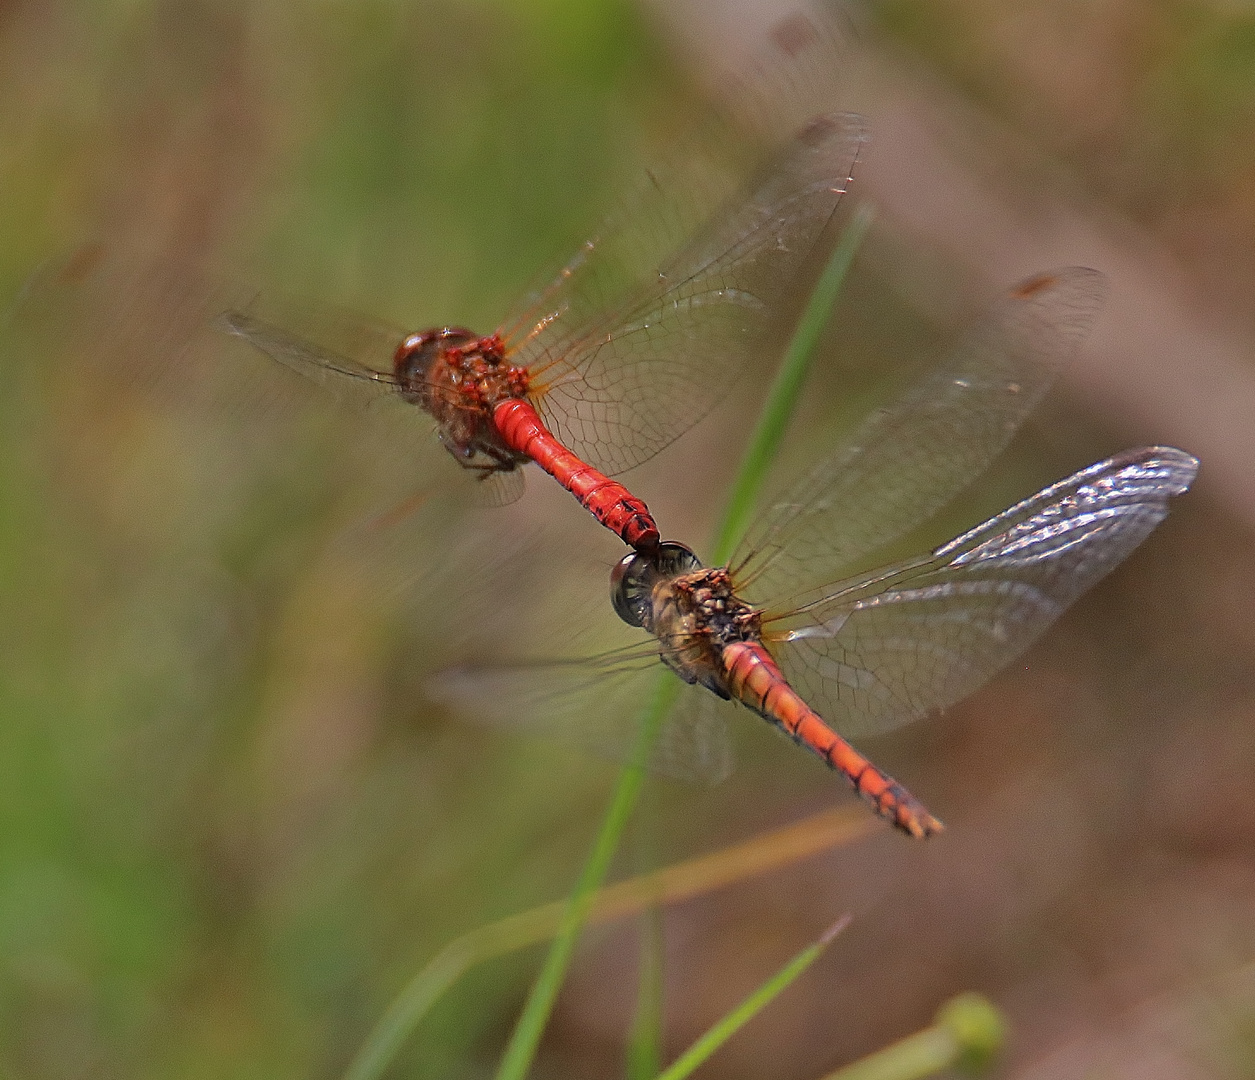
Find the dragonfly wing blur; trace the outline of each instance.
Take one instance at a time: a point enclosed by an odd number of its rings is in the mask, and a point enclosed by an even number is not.
[[[92,241],[44,264],[26,283],[11,314],[13,329],[37,336],[36,353],[56,357],[58,365],[93,385],[129,387],[168,403],[187,404],[232,416],[248,414],[257,389],[247,370],[225,369],[217,355],[205,355],[206,324],[220,311],[244,301],[248,296],[195,263],[165,258],[124,243]]]
[[[1017,285],[985,314],[936,370],[920,381],[897,403],[869,418],[841,451],[818,464],[748,534],[730,564],[749,601],[760,597],[775,605],[848,574],[857,560],[897,539],[941,509],[992,462],[1044,396],[1089,329],[1105,291],[1105,279],[1097,271],[1072,267],[1040,274]]]
[[[355,385],[365,392],[394,391],[393,355],[406,334],[399,329],[340,310],[332,305],[316,305],[267,296],[254,296],[247,305],[225,311],[214,323],[219,330],[243,339],[278,362],[317,382],[341,383],[342,388]]]
[[[530,368],[541,414],[557,436],[583,459],[612,474],[642,463],[697,422],[727,393],[744,358],[765,345],[782,306],[794,304],[805,287],[802,274],[847,187],[866,134],[862,119],[846,114],[820,116],[768,163],[757,182],[737,196],[727,171],[695,164],[672,185],[663,185],[648,213],[637,208],[627,219],[650,233],[644,242],[633,227],[615,228],[586,245],[539,310],[517,350],[518,360]],[[660,244],[654,232],[673,239]],[[673,242],[689,238],[677,251]]]
[[[401,395],[393,371],[393,358],[399,343],[408,335],[400,328],[327,303],[317,303],[269,294],[254,294],[247,303],[228,308],[214,320],[215,329],[245,342],[303,379],[286,381],[294,391],[305,380],[320,384],[319,401],[332,401],[361,436],[363,451],[378,463],[363,488],[382,488],[385,475],[397,472],[396,481],[410,493],[417,484],[427,487],[436,475],[460,489],[462,500],[473,506],[502,506],[519,498],[523,491],[523,473],[518,469],[483,481],[480,474],[464,468],[439,449],[430,414]],[[378,497],[386,504],[395,488],[390,482]]]
[[[427,696],[466,720],[558,741],[618,762],[631,762],[641,717],[653,699],[660,681],[676,678],[659,663],[656,644],[649,643],[595,657],[492,667],[448,669],[428,683]],[[732,756],[723,713],[734,709],[730,702],[722,702],[703,688],[683,686],[663,725],[645,764],[650,771],[679,779],[715,783],[725,778],[732,769]]]
[[[891,729],[965,697],[1026,648],[1075,600],[1128,556],[1167,515],[1169,499],[1189,489],[1198,461],[1179,449],[1154,447],[1128,451],[1072,475],[936,549],[932,554],[856,579],[803,609],[768,618],[767,638],[787,678],[815,709],[844,734],[857,737]]]
[[[512,504],[522,497],[526,486],[525,475],[521,466],[510,469],[491,472],[475,480],[473,491],[473,505],[486,509],[499,508]]]

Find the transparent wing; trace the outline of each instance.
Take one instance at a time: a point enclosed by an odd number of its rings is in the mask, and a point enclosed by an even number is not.
[[[167,260],[123,245],[92,241],[44,264],[26,283],[11,316],[14,329],[38,337],[38,352],[52,358],[57,366],[93,383],[156,391],[158,396],[181,402],[205,400],[234,404],[230,395],[220,394],[218,366],[198,363],[194,345],[209,318],[232,300],[218,278],[195,265]]]
[[[474,496],[473,505],[486,509],[500,508],[511,504],[521,498],[526,486],[525,475],[521,467],[483,474],[475,479],[473,488]]]
[[[935,514],[993,461],[1044,395],[1085,336],[1105,293],[1105,278],[1092,269],[1068,268],[1037,275],[1017,285],[990,309],[935,371],[916,384],[900,401],[866,421],[843,450],[814,467],[748,534],[730,563],[747,599],[776,606],[850,572],[854,561],[891,542]]]
[[[17,324],[51,336],[59,351],[79,364],[109,369],[109,377],[190,396],[192,390],[214,403],[245,406],[250,398],[276,398],[264,407],[275,406],[294,380],[269,378],[273,366],[259,361],[251,348],[225,349],[223,334],[238,338],[309,379],[327,386],[354,402],[372,403],[393,397],[392,356],[405,331],[333,305],[265,294],[202,266],[133,253],[127,247],[92,243],[46,265],[28,284],[13,314]]]
[[[669,185],[585,247],[563,273],[532,321],[506,333],[516,349],[516,361],[530,367],[540,410],[547,423],[569,448],[607,472],[621,472],[646,460],[702,418],[728,391],[744,358],[767,345],[783,309],[798,302],[805,289],[804,272],[847,186],[866,133],[861,119],[844,113],[820,116],[769,162],[749,189],[730,197],[734,168],[721,172],[700,155]]]
[[[380,459],[408,459],[423,463],[414,473],[426,480],[439,471],[461,490],[472,506],[499,507],[517,500],[525,490],[524,474],[518,469],[488,474],[453,467],[432,438],[434,423],[427,411],[403,398],[393,372],[393,356],[406,331],[330,304],[303,301],[267,294],[255,294],[246,303],[224,310],[213,322],[215,329],[243,341],[280,364],[328,390],[330,398],[360,419]]]
[[[454,485],[437,483],[426,485],[396,502],[377,511],[361,524],[370,532],[378,533],[406,523],[413,517],[430,511],[432,504],[440,503],[442,512],[451,514],[466,509],[492,510],[507,506],[521,498],[525,490],[525,478],[521,469],[514,469],[481,477],[477,476],[467,482]],[[464,474],[456,479],[466,480],[464,470],[458,470]]]
[[[215,328],[243,339],[278,362],[315,381],[334,384],[345,379],[341,387],[370,395],[396,391],[392,356],[407,334],[398,328],[359,316],[330,305],[316,305],[257,295],[245,305],[224,311],[215,321]]]
[[[1179,449],[1154,447],[1128,451],[1081,471],[1014,506],[925,556],[850,582],[826,598],[786,614],[769,616],[767,638],[787,678],[837,730],[854,737],[889,730],[963,698],[1036,640],[1064,609],[1129,555],[1167,514],[1169,499],[1189,489],[1199,462]]]
[[[649,642],[593,657],[495,667],[450,669],[428,683],[427,695],[467,720],[551,739],[617,761],[630,761],[640,717],[657,691],[658,680],[676,678],[659,663],[657,643]],[[731,772],[732,758],[724,717],[736,708],[700,687],[684,687],[666,719],[646,765],[651,771],[682,779],[716,783]]]
[[[737,171],[729,165],[721,175],[710,159],[700,155],[684,161],[684,176],[673,176],[664,191],[652,181],[650,194],[602,238],[588,243],[545,298],[553,307],[534,311],[521,344],[508,332],[511,362],[528,366],[541,413],[554,432],[575,452],[608,471],[619,472],[647,459],[704,416],[727,391],[740,360],[764,342],[782,301],[795,300],[801,272],[845,190],[864,135],[860,119],[837,113],[817,119],[766,167],[758,182],[711,213]],[[225,312],[219,328],[246,340],[281,363],[317,381],[338,383],[341,392],[395,390],[391,359],[405,332],[333,309],[259,296],[245,307]]]

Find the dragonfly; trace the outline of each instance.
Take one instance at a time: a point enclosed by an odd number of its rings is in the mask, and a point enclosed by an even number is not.
[[[316,316],[256,301],[220,315],[219,328],[248,342],[281,363],[316,378],[328,376],[401,398],[434,418],[438,439],[461,465],[494,488],[491,501],[504,504],[522,495],[522,465],[533,461],[551,475],[603,524],[636,550],[651,551],[659,544],[659,530],[645,503],[611,476],[643,463],[703,418],[725,396],[743,362],[772,341],[775,322],[805,286],[806,272],[844,193],[865,139],[865,123],[853,114],[830,113],[813,118],[735,197],[720,201],[721,185],[711,177],[686,176],[672,187],[652,175],[634,209],[583,246],[553,281],[487,337],[463,327],[443,326],[412,333],[371,321],[336,329],[335,338],[351,347],[331,347]]]
[[[657,661],[687,684],[651,752],[651,764],[666,772],[717,776],[728,764],[709,705],[721,701],[744,705],[841,774],[880,816],[914,838],[928,837],[944,827],[922,803],[847,741],[891,730],[965,698],[1037,639],[1072,602],[1125,559],[1165,519],[1170,499],[1185,492],[1195,478],[1198,460],[1178,448],[1153,446],[1125,451],[1064,478],[924,554],[861,570],[875,551],[903,538],[942,508],[1003,449],[1081,341],[1101,302],[1104,280],[1093,270],[1067,267],[1022,281],[995,305],[942,364],[894,404],[866,420],[843,449],[818,463],[750,528],[726,566],[704,567],[688,546],[664,541],[653,556],[632,551],[613,568],[610,599],[621,621],[649,632],[649,639],[588,657],[550,663],[449,671],[433,684],[433,696],[476,718],[504,723],[527,722],[602,748],[627,749]],[[617,735],[607,740],[606,724],[614,715]]]

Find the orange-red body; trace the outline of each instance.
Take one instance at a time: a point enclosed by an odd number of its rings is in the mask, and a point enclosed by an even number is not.
[[[940,831],[943,826],[909,792],[879,769],[827,726],[790,686],[764,646],[758,642],[733,642],[723,648],[722,658],[729,694],[774,724],[848,778],[858,793],[895,826],[918,838]]]
[[[638,550],[648,550],[656,547],[660,538],[658,530],[645,504],[634,496],[623,486],[585,463],[560,443],[544,425],[533,406],[525,400],[515,398],[500,402],[493,411],[493,421],[506,444],[535,462],[552,476],[604,525],[621,537],[625,543]]]
[[[616,609],[627,622],[643,626],[659,639],[661,660],[687,682],[701,684],[722,697],[739,700],[845,776],[880,815],[911,835],[921,839],[944,828],[912,795],[831,730],[789,684],[762,641],[762,613],[736,595],[726,566],[676,572],[635,554],[624,559],[612,580]],[[686,548],[670,543],[662,545],[660,555],[676,558],[672,548],[687,554],[692,561],[677,560],[672,566],[698,565]]]
[[[624,487],[587,464],[560,443],[546,427],[529,399],[529,373],[525,367],[510,364],[504,344],[499,336],[479,337],[462,328],[442,328],[408,336],[397,349],[393,368],[404,397],[426,409],[438,422],[441,441],[462,464],[485,475],[514,469],[533,460],[577,498],[598,520],[639,551],[656,549],[660,535],[646,505]]]

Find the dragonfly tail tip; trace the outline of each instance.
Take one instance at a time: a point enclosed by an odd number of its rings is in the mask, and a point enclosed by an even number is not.
[[[945,826],[941,821],[934,817],[921,807],[915,810],[905,807],[899,807],[897,812],[891,820],[893,825],[917,840],[923,840],[944,830]]]

